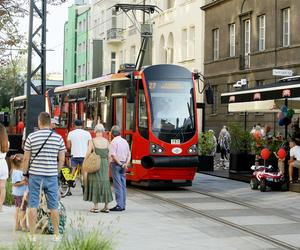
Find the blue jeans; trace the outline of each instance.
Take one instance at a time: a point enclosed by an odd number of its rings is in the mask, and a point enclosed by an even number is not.
[[[118,164],[114,163],[112,163],[112,173],[113,183],[116,201],[118,206],[123,209],[125,209],[126,203],[126,184],[125,169],[121,168]]]
[[[29,207],[32,208],[37,208],[39,207],[40,195],[41,188],[44,192],[46,197],[47,205],[48,209],[52,210],[58,208],[58,181],[57,176],[48,176],[30,175],[29,178]]]
[[[71,165],[72,169],[76,167],[78,166],[76,165],[80,165],[80,167],[82,167],[84,159],[84,157],[72,157],[71,160]]]

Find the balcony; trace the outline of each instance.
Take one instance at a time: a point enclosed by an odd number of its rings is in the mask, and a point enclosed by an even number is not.
[[[161,13],[155,18],[157,23],[158,27],[162,26],[167,25],[174,22],[176,17],[176,9],[174,8],[170,9],[168,9]]]
[[[122,42],[123,38],[123,29],[119,28],[112,28],[108,30],[107,31],[107,42],[110,43],[118,43]]]

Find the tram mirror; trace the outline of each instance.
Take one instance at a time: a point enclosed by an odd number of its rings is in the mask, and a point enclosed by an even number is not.
[[[209,86],[205,91],[206,100],[207,104],[214,104],[214,98],[213,89]]]
[[[127,90],[127,102],[130,103],[134,103],[135,101],[135,89],[133,87],[129,87]]]

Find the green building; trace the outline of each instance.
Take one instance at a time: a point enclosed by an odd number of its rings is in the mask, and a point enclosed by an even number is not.
[[[89,52],[89,23],[90,9],[88,5],[75,5],[70,6],[68,10],[68,20],[65,24],[64,29],[64,85],[91,79],[91,75],[89,72],[90,59]]]

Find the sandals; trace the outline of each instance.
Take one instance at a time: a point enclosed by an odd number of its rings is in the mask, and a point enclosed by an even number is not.
[[[109,209],[108,208],[104,208],[100,210],[100,212],[105,213],[109,213]]]
[[[93,208],[89,210],[90,212],[95,213],[99,213],[101,211],[99,209]]]

